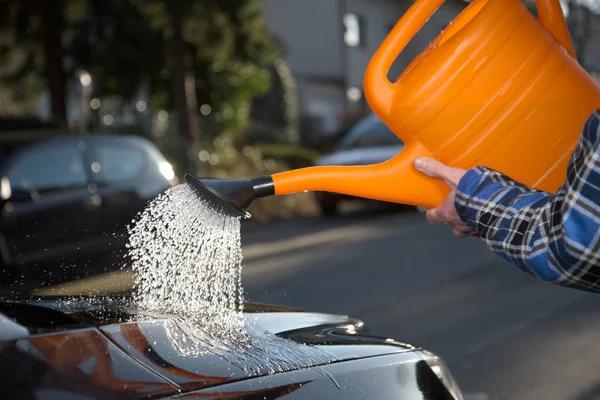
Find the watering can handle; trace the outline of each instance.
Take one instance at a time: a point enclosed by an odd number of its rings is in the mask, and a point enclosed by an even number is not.
[[[570,56],[576,59],[574,48],[570,36],[562,8],[559,0],[536,0],[536,5],[540,23],[552,34],[557,42],[563,46]]]
[[[365,98],[376,114],[387,124],[391,109],[394,92],[394,84],[388,80],[387,74],[396,59],[416,33],[424,26],[428,19],[432,16],[445,0],[417,0],[401,18],[381,44],[379,49],[371,59],[366,69],[363,83],[364,87]]]
[[[388,80],[387,74],[396,59],[416,33],[421,29],[442,4],[446,0],[417,0],[401,18],[381,44],[379,49],[372,58],[365,72],[364,83],[364,90],[366,99],[378,116],[387,124],[393,102],[394,90],[394,84]],[[561,5],[559,0],[535,0],[541,25],[552,34],[557,42],[562,45],[572,57],[576,58]]]

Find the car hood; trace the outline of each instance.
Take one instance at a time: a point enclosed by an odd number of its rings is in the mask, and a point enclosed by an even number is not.
[[[391,146],[355,149],[338,151],[321,157],[314,163],[319,166],[324,165],[365,165],[378,163],[386,161],[399,153],[404,147],[404,145],[400,145],[396,146]]]
[[[418,358],[409,364],[413,375],[416,362],[423,361],[423,357],[414,355],[420,350],[408,344],[387,338],[370,336],[364,332],[362,322],[345,316],[308,312],[259,304],[246,304],[244,309],[247,319],[265,339],[283,341],[286,345],[272,348],[273,341],[265,348],[228,349],[214,345],[223,338],[208,335],[191,341],[178,321],[167,316],[150,318],[132,311],[125,301],[112,299],[108,301],[86,298],[38,297],[0,302],[0,339],[1,391],[23,394],[31,390],[41,399],[44,393],[60,393],[60,398],[126,398],[165,397],[187,393],[195,393],[252,379],[336,364],[342,362],[383,356],[412,354]],[[279,363],[259,365],[270,357],[279,357]],[[18,380],[10,380],[9,376],[18,376]]]

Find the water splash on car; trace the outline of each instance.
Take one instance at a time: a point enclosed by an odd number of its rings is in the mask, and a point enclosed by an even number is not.
[[[244,296],[242,282],[243,260],[241,242],[241,217],[222,214],[192,191],[187,185],[180,185],[170,189],[150,203],[148,207],[134,220],[129,228],[128,256],[135,274],[135,286],[132,305],[140,312],[151,318],[168,316],[165,324],[167,335],[180,354],[197,357],[213,353],[228,359],[245,370],[263,373],[269,373],[327,363],[334,358],[322,349],[285,339],[263,330],[243,314]]]

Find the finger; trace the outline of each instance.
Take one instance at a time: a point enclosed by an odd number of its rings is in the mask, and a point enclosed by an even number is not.
[[[468,236],[471,236],[467,233],[465,233],[459,230],[454,228],[452,231],[453,235],[458,238],[464,238]]]
[[[462,223],[458,223],[453,225],[453,228],[463,233],[469,234],[473,232],[471,228],[467,226]]]
[[[448,224],[452,224],[454,221],[442,207],[439,207],[435,209],[428,210],[426,214],[426,218],[430,224],[442,224],[440,223]]]
[[[426,211],[426,217],[427,221],[431,224],[438,224],[444,222],[440,215],[439,214],[438,209],[430,209]]]
[[[480,237],[478,233],[470,229],[464,230],[460,229],[458,230],[467,236],[478,237]]]
[[[417,170],[430,177],[444,180],[446,184],[456,186],[464,173],[462,169],[447,166],[439,161],[434,159],[423,157],[419,157],[414,160],[414,165]]]
[[[415,168],[424,174],[430,177],[435,178],[439,178],[443,179],[444,168],[445,166],[440,162],[436,160],[429,158],[423,157],[419,157],[414,160],[414,164]]]

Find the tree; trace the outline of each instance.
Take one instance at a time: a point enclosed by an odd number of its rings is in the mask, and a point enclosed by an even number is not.
[[[201,139],[198,127],[198,113],[208,117],[203,125],[209,132],[239,132],[246,126],[252,99],[268,91],[270,74],[266,67],[271,65],[277,54],[272,38],[262,19],[259,0],[130,0],[147,20],[154,31],[162,34],[167,51],[165,69],[167,73],[161,75],[162,81],[154,79],[152,89],[158,107],[173,107],[178,117],[178,132],[192,144],[192,154],[197,154],[201,146]]]
[[[173,65],[172,81],[173,89],[172,93],[174,106],[177,111],[178,121],[178,127],[184,138],[193,143],[193,153],[197,155],[200,144],[200,132],[199,123],[197,118],[198,112],[197,93],[194,69],[194,62],[195,48],[184,37],[185,21],[188,3],[186,0],[170,0],[167,4],[167,8],[171,17],[172,31],[172,36],[170,45],[171,49],[171,61]]]
[[[39,83],[41,77],[51,94],[52,114],[63,123],[67,120],[65,101],[69,80],[76,77],[80,69],[91,73],[95,96],[118,96],[128,100],[138,91],[142,83],[149,84],[152,104],[157,108],[173,110],[178,122],[177,132],[196,156],[203,140],[211,140],[215,134],[241,132],[247,124],[252,99],[267,92],[271,77],[269,69],[278,54],[270,33],[263,21],[259,0],[0,0],[0,81],[10,83],[16,91],[28,87],[28,94],[37,95],[42,88]],[[199,120],[208,133],[201,138]]]
[[[85,14],[73,24],[74,30],[70,48],[71,55],[77,67],[91,72],[94,77],[94,85],[97,92],[105,96],[117,96],[129,99],[136,94],[142,84],[147,81],[157,80],[165,64],[164,60],[165,54],[163,36],[154,31],[147,20],[143,16],[128,0],[87,0]]]
[[[75,64],[81,69],[90,73],[92,77],[91,98],[100,98],[103,105],[112,104],[124,107],[121,111],[127,113],[133,98],[145,86],[155,83],[162,84],[160,74],[165,65],[164,39],[160,33],[153,30],[146,19],[129,0],[86,0],[86,14],[76,22],[70,49]],[[100,123],[97,117],[99,110],[86,110],[97,116],[87,121],[89,130]]]
[[[299,144],[298,109],[296,83],[287,64],[283,58],[277,58],[269,69],[271,76],[271,84],[269,92],[253,100],[251,116],[254,123],[247,135],[250,142],[267,142],[293,144]]]
[[[72,20],[77,18],[82,10],[82,2],[74,0],[70,1],[60,0],[49,1],[41,0],[5,0],[0,3],[0,65],[3,72],[0,76],[2,83],[13,88],[23,85],[31,92],[20,91],[22,96],[35,95],[40,92],[41,88],[35,78],[41,75],[50,94],[51,112],[53,119],[64,125],[67,119],[66,102],[66,89],[68,77],[72,70],[64,65],[67,56],[68,38]]]

